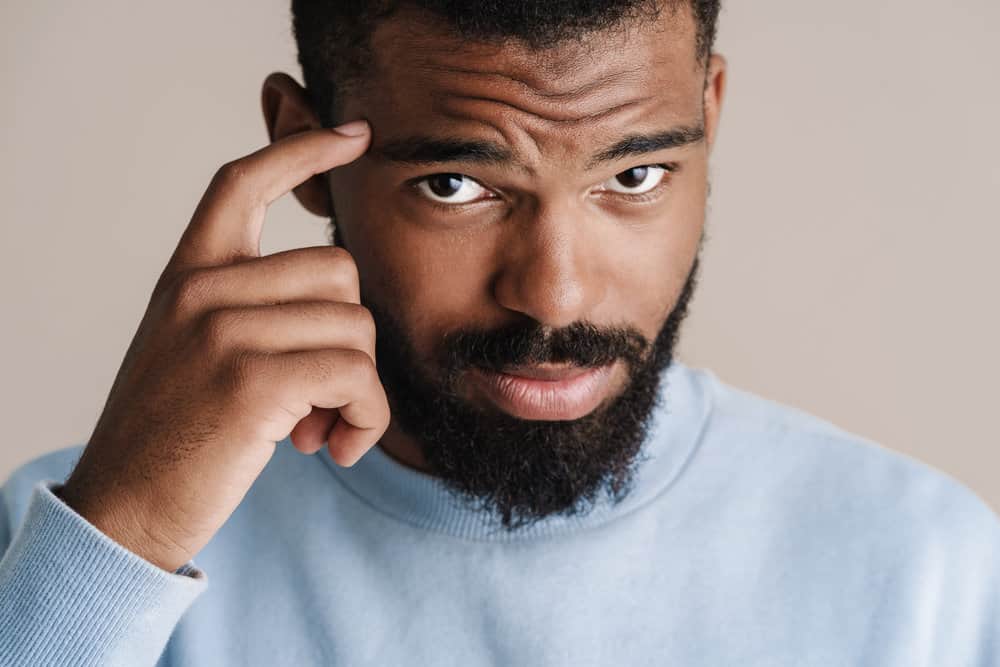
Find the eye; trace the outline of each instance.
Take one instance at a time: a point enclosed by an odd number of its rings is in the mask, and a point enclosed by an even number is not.
[[[466,175],[455,173],[442,173],[424,177],[415,183],[416,187],[423,195],[436,202],[447,204],[458,204],[469,203],[481,198],[483,194],[489,192],[485,187]]]
[[[627,194],[642,194],[650,191],[660,184],[668,171],[664,165],[643,165],[621,172],[603,184],[604,189]]]

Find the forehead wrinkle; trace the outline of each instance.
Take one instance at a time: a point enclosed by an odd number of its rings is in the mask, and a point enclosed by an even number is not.
[[[547,91],[541,88],[539,84],[529,82],[512,73],[496,70],[481,70],[428,63],[415,65],[414,69],[437,73],[443,73],[468,77],[500,79],[514,84],[530,95],[548,100],[559,101],[569,101],[583,97],[599,88],[611,85],[622,79],[633,79],[642,72],[643,68],[634,68],[603,74],[593,79],[563,91]]]
[[[555,115],[545,115],[546,111],[560,109],[560,105],[545,105],[549,108],[543,111],[527,108],[516,103],[485,96],[460,94],[453,94],[446,97],[436,99],[433,104],[433,110],[442,115],[457,119],[467,119],[466,115],[450,106],[447,101],[462,101],[487,105],[496,105],[528,115],[549,123],[572,125],[590,121],[602,120],[630,108],[650,101],[653,97],[647,96],[633,99],[590,113],[575,115],[564,114],[559,116]]]
[[[465,95],[456,95],[449,98],[435,97],[432,109],[438,117],[456,121],[464,125],[472,123],[484,127],[502,143],[511,147],[514,160],[506,165],[513,170],[532,174],[537,173],[533,165],[556,159],[577,159],[572,152],[580,146],[581,138],[594,135],[617,134],[609,128],[608,118],[616,118],[615,124],[628,129],[655,109],[653,96],[644,97],[608,107],[587,115],[562,119],[545,118],[510,103],[504,103],[492,98],[482,98]],[[569,152],[561,151],[563,158],[555,158],[541,145],[551,143],[569,148]],[[546,130],[554,130],[563,136],[546,136]],[[461,104],[446,104],[446,98]]]
[[[374,71],[382,80],[382,91],[371,98],[371,103],[417,117],[410,125],[434,127],[436,133],[446,127],[436,127],[437,120],[451,126],[463,137],[460,127],[511,148],[514,160],[502,166],[516,171],[535,171],[545,164],[580,158],[578,153],[593,135],[610,135],[614,125],[620,130],[633,125],[634,119],[651,115],[676,117],[674,106],[687,106],[690,84],[675,73],[680,57],[688,57],[688,35],[681,35],[672,24],[653,31],[630,31],[611,43],[607,32],[594,35],[591,43],[568,42],[551,49],[530,49],[517,44],[460,40],[447,28],[431,20],[424,30],[416,30],[414,20],[386,22],[375,32]]]
[[[432,96],[432,104],[438,111],[466,103],[492,104],[547,121],[572,123],[602,118],[629,107],[649,102],[653,97],[649,90],[626,84],[615,85],[609,82],[631,77],[635,70],[605,75],[577,86],[573,90],[545,92],[540,91],[512,75],[497,75],[517,85],[517,90],[491,85],[480,77],[473,77],[473,81],[466,80],[464,84],[456,81],[440,83]],[[434,88],[433,82],[428,82],[430,89]]]
[[[435,109],[441,117],[457,121],[463,124],[473,123],[487,128],[498,136],[507,145],[517,147],[518,143],[510,131],[506,130],[496,123],[473,117],[466,113],[462,113],[445,108]],[[511,153],[511,160],[502,163],[503,167],[529,175],[536,174],[535,169],[524,158],[525,151],[515,149]],[[542,154],[537,142],[529,133],[525,133],[531,138],[536,156]]]
[[[480,70],[474,67],[447,64],[421,58],[419,62],[410,64],[410,69],[426,73],[426,78],[418,76],[413,78],[423,81],[424,90],[432,91],[433,105],[440,109],[458,101],[493,103],[552,122],[575,123],[602,119],[630,106],[646,103],[653,99],[655,90],[661,88],[648,81],[650,70],[655,71],[670,63],[655,59],[640,67],[630,66],[623,68],[620,62],[593,74],[586,66],[573,68],[580,73],[568,87],[560,84],[568,78],[564,76],[540,76],[535,72],[525,72],[523,67],[516,64],[511,68],[501,65],[501,69],[492,68]]]

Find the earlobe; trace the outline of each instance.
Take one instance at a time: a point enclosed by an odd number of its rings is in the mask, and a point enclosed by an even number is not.
[[[276,72],[269,75],[263,83],[261,94],[261,104],[269,138],[272,143],[294,134],[323,127],[309,100],[306,90],[288,74]],[[332,209],[327,185],[323,174],[311,178],[294,189],[293,193],[297,200],[309,211],[319,216],[328,217]]]
[[[710,151],[714,144],[717,133],[726,86],[727,74],[727,60],[720,54],[714,53],[709,57],[708,69],[704,94],[704,102],[706,133],[706,138]]]

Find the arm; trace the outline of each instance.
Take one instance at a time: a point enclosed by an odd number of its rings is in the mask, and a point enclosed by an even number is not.
[[[0,665],[155,665],[173,629],[188,608],[207,586],[207,577],[191,560],[170,573],[124,548],[78,515],[53,492],[62,488],[59,482],[44,480],[33,485],[23,521],[15,528],[5,507],[0,520],[3,557],[0,561]]]
[[[375,331],[371,315],[361,303],[357,267],[346,249],[324,246],[258,256],[265,206],[304,181],[362,156],[371,139],[367,124],[354,122],[340,128],[303,131],[224,166],[214,178],[158,282],[91,437],[65,483],[50,481],[55,475],[20,475],[5,496],[31,497],[22,520],[6,517],[10,535],[0,567],[0,665],[154,665],[181,616],[207,585],[207,578],[191,561],[228,519],[275,451],[278,441],[290,436],[297,449],[310,455],[327,446],[337,463],[350,466],[378,441],[390,422],[389,406],[375,366]]]

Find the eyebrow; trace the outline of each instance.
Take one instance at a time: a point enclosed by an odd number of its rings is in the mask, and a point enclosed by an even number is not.
[[[438,139],[426,136],[414,136],[390,141],[372,149],[376,155],[390,161],[407,164],[424,165],[452,162],[464,162],[482,164],[500,164],[512,162],[515,158],[510,150],[494,142],[478,140]]]
[[[705,137],[704,126],[681,127],[652,134],[632,134],[593,156],[588,164],[587,169],[593,168],[601,164],[626,158],[669,149],[677,148],[701,142]]]
[[[499,166],[508,166],[515,161],[515,156],[509,149],[497,143],[484,140],[443,139],[420,135],[387,141],[382,145],[371,148],[376,157],[403,164],[416,165],[430,165],[455,162]],[[605,163],[663,150],[681,147],[702,141],[705,137],[704,126],[698,125],[681,127],[650,134],[631,134],[612,145],[595,153],[586,165],[588,170]]]

